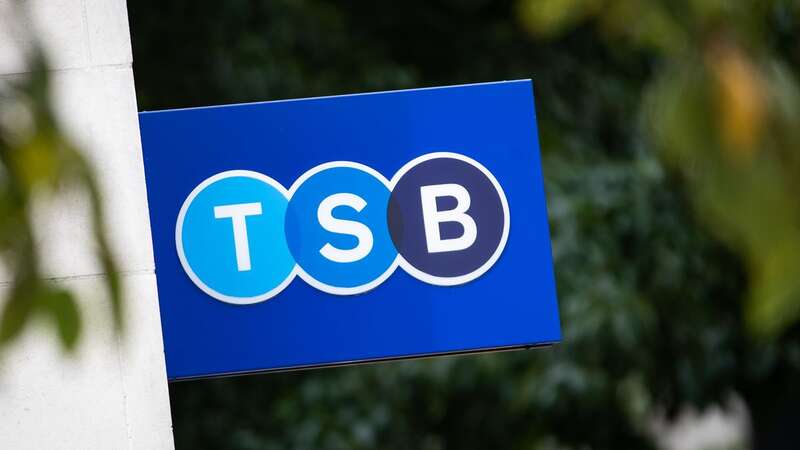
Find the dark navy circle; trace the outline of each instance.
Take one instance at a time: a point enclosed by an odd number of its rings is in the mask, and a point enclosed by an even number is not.
[[[507,201],[501,187],[493,176],[485,167],[462,155],[450,153],[433,153],[416,159],[405,166],[395,176],[387,214],[390,233],[396,248],[402,257],[404,269],[417,278],[430,283],[442,285],[453,285],[465,283],[481,275],[493,265],[501,253],[508,235],[509,222]],[[438,249],[429,238],[431,234],[441,242],[455,249]],[[457,245],[459,238],[470,232],[469,228],[474,229],[474,240],[462,239],[462,244],[470,246]],[[424,213],[423,196],[428,198],[427,211],[429,216],[427,236]],[[448,191],[458,194],[458,190],[468,194],[468,203],[461,194],[461,205],[457,195],[447,195]],[[431,194],[425,195],[426,190],[441,192],[439,196],[434,196],[435,206],[431,202]],[[456,219],[449,220],[447,211],[455,212]],[[458,214],[460,208],[464,214]]]

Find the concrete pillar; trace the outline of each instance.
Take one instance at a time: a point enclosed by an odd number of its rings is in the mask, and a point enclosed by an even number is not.
[[[123,277],[127,332],[119,337],[113,332],[109,304],[103,293],[103,274],[93,256],[87,202],[80,196],[68,193],[36,213],[36,224],[48,273],[54,282],[73,289],[79,296],[84,319],[84,332],[75,356],[63,356],[51,327],[33,326],[0,359],[0,449],[173,449],[169,402],[160,325],[134,85],[131,67],[132,58],[125,0],[25,0],[33,12],[31,26],[44,42],[50,59],[56,109],[76,142],[84,148],[95,168],[105,195],[108,228]],[[27,44],[9,33],[7,23],[11,0],[0,0],[0,82],[23,76],[26,69],[20,52]],[[0,290],[8,284],[8,276],[0,276]]]

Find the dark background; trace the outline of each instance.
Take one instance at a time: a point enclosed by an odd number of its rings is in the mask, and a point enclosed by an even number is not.
[[[178,449],[537,449],[541,448],[644,449],[655,446],[650,427],[652,417],[671,418],[687,404],[701,409],[737,398],[745,402],[753,419],[753,447],[760,449],[792,448],[792,426],[798,423],[800,343],[796,326],[767,342],[748,338],[741,303],[748,286],[744,266],[695,219],[682,178],[665,167],[639,123],[637,112],[646,83],[666,67],[657,52],[603,38],[596,28],[583,24],[554,39],[535,38],[522,24],[517,2],[478,0],[387,1],[239,0],[140,0],[129,4],[139,110],[146,110],[526,78],[534,79],[564,339],[562,345],[551,349],[179,383],[170,386],[175,439]],[[779,51],[797,27],[793,18],[772,15]]]

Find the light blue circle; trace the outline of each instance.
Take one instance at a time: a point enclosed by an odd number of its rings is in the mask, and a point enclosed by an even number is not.
[[[286,215],[286,236],[289,248],[302,271],[301,276],[315,287],[327,292],[337,294],[351,294],[366,291],[390,274],[390,269],[394,267],[397,253],[390,236],[386,218],[390,192],[387,183],[377,178],[378,173],[368,173],[368,168],[352,163],[330,163],[321,168],[311,169],[309,178],[301,177],[299,187],[293,190]],[[342,250],[354,249],[360,242],[355,235],[334,232],[324,229],[318,219],[318,211],[321,203],[329,196],[342,193],[353,194],[364,200],[367,204],[359,211],[345,204],[334,208],[331,213],[334,219],[353,221],[366,225],[372,234],[373,242],[371,251],[361,259],[353,262],[336,262],[324,257],[320,250],[327,244]],[[311,276],[311,281],[305,275]]]
[[[217,299],[233,303],[253,303],[270,297],[287,284],[295,268],[295,262],[288,248],[285,237],[285,217],[288,201],[281,186],[264,175],[245,171],[232,171],[216,175],[199,186],[188,199],[178,223],[179,254],[190,278],[202,289]],[[260,204],[261,213],[244,216],[246,228],[250,268],[242,270],[237,258],[234,236],[234,220],[229,217],[215,217],[215,207],[242,204]]]

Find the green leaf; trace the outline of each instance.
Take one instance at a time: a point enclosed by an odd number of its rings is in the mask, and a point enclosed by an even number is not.
[[[73,157],[75,162],[79,164],[82,181],[91,201],[92,211],[93,234],[97,245],[97,256],[106,275],[106,286],[111,304],[114,323],[117,330],[122,331],[124,327],[123,312],[123,301],[121,287],[121,281],[111,248],[111,244],[108,240],[104,220],[104,211],[100,189],[88,164],[79,153],[74,152]]]
[[[47,289],[39,298],[43,311],[48,314],[55,324],[61,343],[66,351],[72,351],[74,350],[81,332],[82,326],[80,315],[76,302],[73,296],[69,291],[59,288]]]
[[[29,320],[35,308],[35,303],[28,295],[14,295],[12,289],[12,294],[9,295],[3,308],[2,315],[0,318],[0,346],[7,344],[17,337],[22,332]]]

